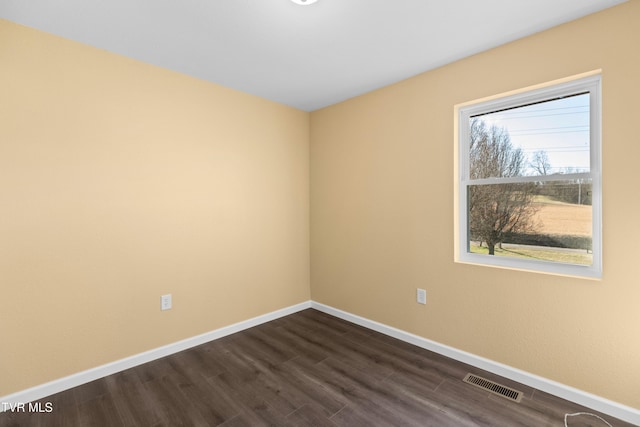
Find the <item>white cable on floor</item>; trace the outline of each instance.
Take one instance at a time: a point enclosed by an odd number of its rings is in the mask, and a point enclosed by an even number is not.
[[[581,412],[577,412],[579,413],[575,413],[569,414],[570,413],[565,414],[564,419],[564,423],[565,427],[569,427],[567,423],[568,417],[574,416],[585,415],[595,417],[599,419],[605,423],[610,427],[614,427],[611,424],[599,416],[591,413]]]

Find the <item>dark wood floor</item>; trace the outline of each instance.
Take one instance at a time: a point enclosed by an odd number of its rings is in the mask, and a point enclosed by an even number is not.
[[[0,412],[0,426],[225,426],[431,426],[564,426],[564,413],[595,412],[588,409],[372,331],[314,310],[309,309],[197,347],[92,382],[41,400],[41,406],[45,411],[49,402],[50,413]],[[525,398],[518,404],[461,382],[468,371],[524,392]],[[583,415],[569,418],[569,426],[607,426],[598,418]],[[598,413],[615,427],[632,425]]]

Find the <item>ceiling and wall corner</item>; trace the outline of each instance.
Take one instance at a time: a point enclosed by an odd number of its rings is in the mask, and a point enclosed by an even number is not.
[[[533,0],[516,2],[511,0],[458,0],[436,1],[412,0],[322,0],[307,6],[300,6],[289,0],[179,0],[116,0],[97,2],[78,0],[0,0],[0,17],[50,33],[308,111],[312,111],[393,83],[479,52],[621,3],[626,0]]]

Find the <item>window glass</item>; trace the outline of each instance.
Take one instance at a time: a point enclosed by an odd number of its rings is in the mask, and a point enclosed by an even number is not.
[[[523,175],[545,175],[582,172],[590,172],[590,114],[589,93],[583,93],[566,97],[474,116],[470,120],[471,134],[472,178],[502,177],[504,173],[517,173]],[[520,170],[512,170],[506,165],[485,165],[477,149],[489,137],[497,144],[501,144],[508,153],[521,152]],[[496,150],[503,147],[496,145]]]

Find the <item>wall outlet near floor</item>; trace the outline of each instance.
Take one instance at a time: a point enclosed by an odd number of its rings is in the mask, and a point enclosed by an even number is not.
[[[172,308],[172,296],[171,294],[161,295],[161,310],[168,310]]]
[[[417,302],[420,304],[426,304],[426,290],[417,288]]]

